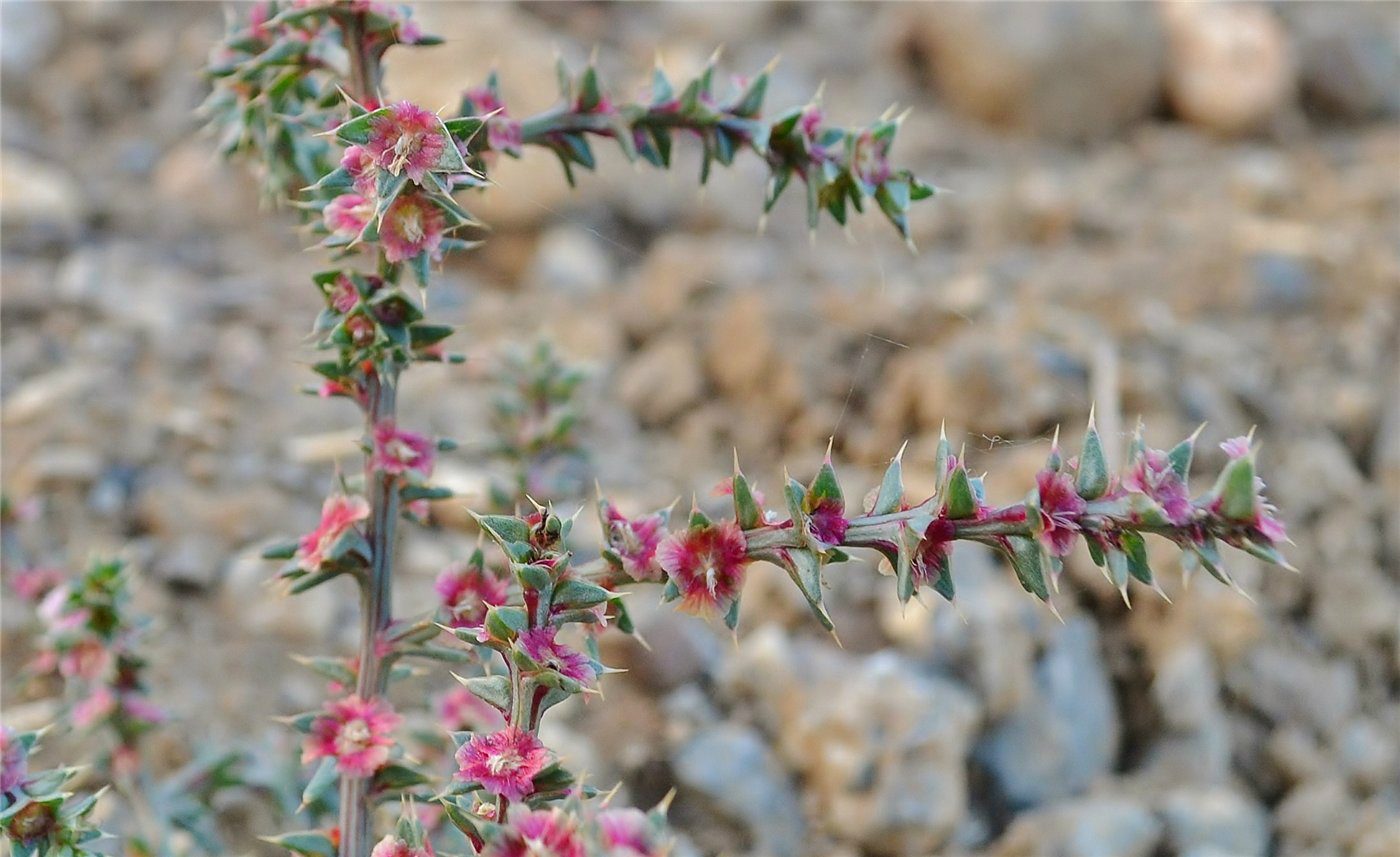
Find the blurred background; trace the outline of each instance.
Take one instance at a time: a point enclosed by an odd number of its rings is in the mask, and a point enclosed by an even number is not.
[[[845,648],[834,646],[777,568],[753,571],[738,637],[634,597],[649,649],[612,638],[607,698],[554,715],[546,736],[579,769],[645,807],[673,788],[682,854],[841,857],[992,855],[999,857],[1392,857],[1400,852],[1400,4],[879,4],[875,3],[429,4],[417,16],[446,46],[390,53],[387,91],[436,109],[496,66],[515,116],[551,105],[554,50],[579,64],[596,44],[608,85],[632,95],[659,56],[675,80],[696,72],[718,44],[734,73],[752,73],[779,54],[768,105],[803,104],[820,86],[832,122],[866,123],[893,103],[912,108],[893,157],[948,192],[912,212],[916,256],[873,216],[807,236],[800,195],[791,191],[758,234],[764,168],[750,155],[697,191],[698,153],[686,150],[670,174],[632,167],[610,150],[572,192],[547,152],[498,164],[496,189],[466,205],[496,230],[482,250],[449,259],[429,297],[438,318],[460,324],[467,366],[416,369],[402,394],[405,421],[463,442],[439,470],[476,507],[497,472],[483,454],[493,389],[481,380],[505,346],[547,338],[584,369],[586,471],[633,513],[695,494],[709,507],[737,447],[746,473],[775,497],[784,467],[809,478],[830,436],[849,497],[865,493],[904,439],[911,493],[929,482],[933,447],[943,421],[1001,503],[1024,495],[1059,423],[1072,450],[1091,404],[1118,453],[1140,416],[1150,444],[1166,447],[1206,421],[1195,488],[1203,490],[1223,459],[1215,444],[1257,426],[1263,472],[1293,538],[1297,576],[1234,554],[1227,561],[1254,604],[1206,578],[1184,590],[1170,548],[1154,558],[1173,606],[1141,590],[1131,612],[1083,554],[1071,556],[1054,620],[988,552],[957,552],[958,604],[897,605],[892,582],[868,558],[828,571],[829,600]],[[136,602],[153,617],[154,696],[175,718],[153,746],[169,765],[220,741],[295,751],[274,717],[316,706],[324,686],[286,656],[351,652],[358,609],[347,584],[287,600],[271,591],[262,545],[310,529],[338,462],[354,468],[355,409],[300,394],[312,355],[302,344],[320,301],[307,276],[325,263],[289,212],[264,208],[245,169],[217,162],[193,112],[207,90],[198,70],[222,31],[223,7],[213,3],[2,3],[3,11],[3,486],[12,496],[41,498],[44,513],[23,535],[33,555],[77,569],[92,552],[122,551],[140,570]],[[432,576],[476,542],[457,501],[434,508],[434,527],[405,538],[399,564],[401,610],[429,608]],[[33,619],[8,592],[3,609],[6,675],[27,659]],[[266,820],[256,807],[229,806],[227,824],[245,854]],[[44,701],[7,683],[5,721],[42,720]],[[587,510],[581,540],[598,538]]]

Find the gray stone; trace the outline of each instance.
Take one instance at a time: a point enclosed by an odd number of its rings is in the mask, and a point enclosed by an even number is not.
[[[795,791],[785,772],[760,735],[752,728],[724,723],[698,734],[679,748],[672,759],[679,784],[703,795],[724,814],[740,822],[754,840],[756,853],[777,857],[799,857],[803,852],[805,825]]]
[[[1159,809],[1166,824],[1168,841],[1178,854],[1212,853],[1210,849],[1237,857],[1263,857],[1267,851],[1269,839],[1269,821],[1266,811],[1255,801],[1227,787],[1187,788],[1171,792],[1163,800]]]
[[[1400,87],[1394,85],[1400,73],[1400,12],[1394,4],[1299,3],[1281,5],[1280,10],[1294,32],[1299,63],[1299,84],[1307,106],[1325,115],[1350,120],[1363,120],[1400,115]]]
[[[1315,269],[1308,260],[1292,254],[1272,252],[1263,252],[1254,255],[1249,261],[1255,284],[1256,304],[1260,309],[1272,312],[1295,312],[1305,310],[1314,304],[1320,286]]]
[[[576,225],[565,225],[552,228],[540,237],[528,280],[536,287],[546,291],[557,290],[579,293],[593,293],[613,285],[616,273],[611,256],[599,238],[585,227]]]
[[[1121,4],[1084,4],[1055,2],[1031,4],[928,4],[917,7],[914,32],[933,79],[943,97],[961,111],[991,124],[1062,140],[1096,139],[1114,134],[1149,113],[1159,98],[1165,67],[1165,41],[1158,16]]]
[[[1022,857],[1149,857],[1157,847],[1163,834],[1163,823],[1142,804],[1127,799],[1104,797],[1091,797],[1062,803],[1017,816],[1011,826],[991,850],[992,855]]]
[[[979,746],[976,754],[997,780],[1005,798],[1012,807],[1026,808],[1083,792],[1092,782],[1108,771],[1117,753],[1120,727],[1113,693],[1099,652],[1098,635],[1094,625],[1086,619],[1071,619],[1053,638],[1047,651],[1036,666],[1033,698],[998,724]]]

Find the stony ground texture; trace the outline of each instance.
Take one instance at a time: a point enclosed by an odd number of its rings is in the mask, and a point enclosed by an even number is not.
[[[801,103],[823,82],[834,119],[864,122],[893,102],[914,107],[895,153],[949,193],[915,212],[916,257],[873,219],[807,236],[795,197],[757,234],[762,168],[748,160],[697,194],[692,151],[669,176],[630,168],[612,153],[571,193],[547,154],[500,166],[497,188],[471,208],[496,227],[483,250],[449,262],[431,296],[437,314],[462,325],[468,367],[415,370],[403,397],[408,420],[464,442],[442,467],[446,480],[478,501],[492,471],[479,454],[489,390],[478,378],[502,346],[546,336],[590,369],[588,440],[597,477],[633,509],[696,493],[708,504],[736,449],[762,487],[813,471],[830,436],[850,494],[861,495],[905,438],[911,483],[927,482],[933,443],[944,420],[1003,502],[1024,493],[1058,423],[1072,444],[1092,401],[1115,446],[1140,415],[1159,446],[1207,421],[1200,479],[1221,462],[1213,444],[1257,425],[1265,475],[1294,537],[1297,576],[1231,558],[1253,604],[1206,580],[1184,591],[1167,550],[1159,558],[1173,606],[1139,593],[1130,612],[1082,555],[1072,559],[1059,622],[1023,595],[993,557],[970,549],[956,557],[959,604],[898,609],[891,582],[866,560],[828,575],[844,650],[822,635],[775,568],[755,571],[736,644],[703,624],[641,605],[650,651],[615,641],[608,658],[627,669],[601,699],[559,718],[551,738],[579,766],[645,805],[677,787],[673,816],[690,853],[800,857],[1095,857],[1383,857],[1400,853],[1400,158],[1396,6],[1004,6],[695,4],[427,5],[419,16],[448,46],[391,58],[390,91],[438,108],[497,63],[509,101],[523,113],[551,103],[553,46],[579,61],[596,42],[613,85],[644,81],[657,50],[677,76],[697,69],[718,43],[740,73],[782,55],[769,103]],[[92,551],[123,550],[141,566],[140,603],[159,619],[154,658],[159,697],[177,716],[166,753],[215,742],[286,743],[270,717],[308,708],[323,692],[285,653],[349,651],[355,606],[348,591],[329,586],[299,601],[273,595],[259,546],[310,527],[338,459],[352,467],[353,410],[306,397],[303,338],[318,302],[305,277],[320,264],[285,212],[262,210],[243,170],[216,163],[192,113],[205,88],[196,72],[222,27],[216,4],[19,4],[3,4],[3,479],[7,492],[44,497],[48,514],[26,538],[48,560],[79,564]],[[402,547],[400,604],[425,608],[432,574],[475,540],[456,507],[440,507],[437,527]],[[21,660],[29,627],[21,604],[5,599],[6,673]],[[259,813],[234,809],[229,824],[249,849]],[[34,712],[35,700],[6,697],[6,717]]]

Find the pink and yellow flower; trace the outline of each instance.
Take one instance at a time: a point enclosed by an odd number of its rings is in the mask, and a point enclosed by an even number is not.
[[[484,622],[487,609],[491,606],[505,604],[509,594],[509,587],[506,581],[487,571],[478,563],[454,563],[443,570],[436,579],[434,587],[443,605],[451,614],[451,626],[456,627],[476,627]]]
[[[470,109],[478,116],[490,114],[485,123],[485,130],[487,137],[487,145],[491,151],[501,151],[518,156],[523,145],[522,125],[519,121],[512,119],[497,95],[487,86],[470,89],[464,93],[464,97],[470,104]]]
[[[488,857],[585,857],[585,843],[577,828],[577,820],[555,807],[547,810],[518,810],[511,815],[509,826],[500,838],[492,844],[484,854]]]
[[[549,752],[533,734],[511,726],[497,732],[475,735],[458,749],[455,759],[458,766],[457,779],[479,783],[490,793],[518,801],[533,791],[533,778],[548,764]]]
[[[368,503],[362,496],[334,494],[327,498],[323,505],[321,519],[316,529],[300,539],[296,557],[300,568],[309,572],[317,572],[326,561],[332,549],[340,539],[354,528],[356,523],[369,518],[370,508]]]
[[[606,537],[609,546],[622,561],[624,572],[635,581],[658,581],[662,575],[662,571],[656,560],[656,553],[665,532],[665,517],[661,514],[646,515],[631,519],[625,518],[613,503],[607,503],[605,510]]]
[[[434,168],[444,150],[446,139],[441,122],[436,115],[407,101],[402,101],[391,106],[387,114],[376,118],[371,125],[369,138],[364,147],[377,167],[395,175],[406,173],[414,183],[421,184],[426,174]]]
[[[374,215],[375,206],[373,200],[357,193],[346,193],[336,197],[326,204],[322,212],[324,227],[335,237],[350,240],[357,238]]]
[[[434,857],[434,852],[430,842],[424,838],[422,847],[417,847],[402,839],[392,834],[388,834],[376,844],[371,853],[370,857]]]
[[[446,227],[446,220],[442,211],[424,195],[415,193],[405,193],[397,198],[385,214],[380,225],[379,238],[389,262],[394,263],[410,260],[425,252],[432,258],[437,258]]]
[[[592,685],[596,681],[597,673],[591,660],[585,655],[557,641],[557,630],[551,625],[528,630],[520,635],[518,642],[521,650],[532,660],[544,667],[586,686]]]
[[[352,777],[369,777],[387,763],[394,743],[391,733],[401,723],[401,717],[382,699],[364,700],[355,695],[327,702],[323,713],[312,722],[311,731],[303,747],[302,763],[322,758],[334,758],[341,775]]]
[[[634,808],[607,809],[598,814],[595,819],[600,843],[604,848],[608,857],[661,857],[661,844],[655,841],[656,837],[653,827],[644,813]]]
[[[694,613],[712,615],[725,613],[740,594],[746,573],[747,555],[745,540],[742,531],[734,521],[726,521],[692,528],[671,534],[663,540],[657,551],[658,563],[681,593],[681,609]]]
[[[1137,459],[1124,477],[1123,484],[1127,490],[1146,495],[1161,507],[1168,521],[1175,526],[1182,526],[1190,520],[1192,508],[1186,484],[1171,466],[1167,453],[1154,449],[1147,449]]]
[[[346,150],[340,162],[341,168],[345,169],[352,182],[355,192],[363,197],[370,198],[375,196],[376,184],[375,159],[363,146],[351,145]]]
[[[374,469],[396,477],[412,471],[425,478],[431,475],[435,458],[436,450],[434,442],[426,436],[399,428],[390,420],[385,420],[374,426],[374,448],[369,465]]]
[[[1052,554],[1058,556],[1066,556],[1072,549],[1075,538],[1080,532],[1079,517],[1084,513],[1086,504],[1076,491],[1073,479],[1068,473],[1045,469],[1038,472],[1037,481],[1042,529],[1041,536]]]

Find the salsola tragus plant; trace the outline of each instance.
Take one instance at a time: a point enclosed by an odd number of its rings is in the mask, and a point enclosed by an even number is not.
[[[946,437],[937,446],[935,491],[927,499],[906,496],[897,453],[879,486],[860,502],[848,502],[829,456],[810,483],[788,479],[772,507],[737,468],[729,484],[733,516],[629,514],[603,498],[597,504],[605,544],[600,557],[580,558],[569,545],[574,521],[547,505],[526,504],[525,513],[476,516],[497,557],[481,551],[444,571],[437,582],[441,605],[434,616],[395,617],[392,606],[394,548],[399,519],[422,521],[449,492],[432,483],[435,460],[454,446],[409,427],[395,404],[403,374],[417,362],[458,360],[443,349],[452,328],[426,320],[422,292],[443,254],[472,248],[482,226],[462,204],[472,192],[491,192],[492,161],[534,147],[552,150],[570,181],[576,168],[594,168],[593,145],[605,141],[632,157],[666,169],[675,145],[701,146],[701,180],[747,151],[769,167],[765,209],[792,184],[805,190],[809,225],[873,206],[908,238],[908,207],[935,190],[888,160],[900,118],[886,115],[867,127],[835,128],[815,102],[765,117],[763,103],[770,70],[729,85],[713,63],[682,87],[657,70],[646,100],[626,103],[607,92],[592,65],[576,73],[559,66],[560,103],[535,117],[514,117],[492,80],[465,93],[455,115],[445,118],[409,103],[383,101],[380,67],[390,47],[431,43],[401,6],[354,0],[254,5],[251,20],[238,21],[210,64],[216,88],[206,107],[225,152],[257,163],[266,193],[301,207],[336,264],[312,279],[325,304],[314,324],[321,395],[353,401],[364,414],[364,474],[340,477],[313,532],[267,553],[286,562],[280,576],[292,594],[345,576],[360,587],[363,626],[356,655],[302,659],[332,682],[333,696],[322,709],[288,719],[305,734],[303,760],[313,766],[301,802],[312,819],[335,812],[335,822],[271,838],[299,854],[413,857],[451,848],[496,857],[664,854],[668,847],[661,807],[647,813],[614,807],[562,765],[538,737],[541,718],[559,702],[595,691],[604,673],[595,640],[602,629],[633,630],[621,593],[630,586],[653,581],[682,609],[737,625],[747,568],[758,560],[784,567],[823,625],[832,628],[823,600],[822,573],[863,548],[888,559],[901,600],[925,588],[952,599],[951,543],[977,541],[1003,553],[1024,589],[1049,604],[1065,556],[1079,539],[1125,597],[1131,579],[1153,586],[1144,537],[1164,537],[1182,548],[1186,563],[1230,582],[1219,557],[1222,543],[1279,564],[1283,529],[1264,500],[1249,440],[1227,442],[1228,463],[1211,489],[1193,499],[1186,487],[1195,437],[1162,451],[1135,440],[1125,469],[1112,471],[1092,420],[1078,455],[1066,459],[1056,445],[1023,502],[995,507]],[[447,697],[451,768],[439,772],[427,752],[409,753],[388,691],[413,658],[452,663],[462,688]],[[402,807],[393,829],[375,829],[379,806]]]

